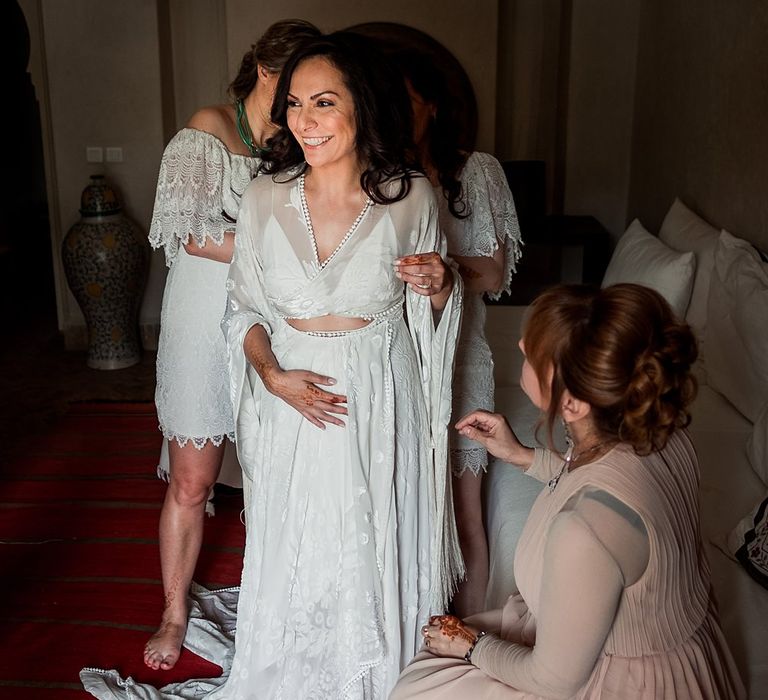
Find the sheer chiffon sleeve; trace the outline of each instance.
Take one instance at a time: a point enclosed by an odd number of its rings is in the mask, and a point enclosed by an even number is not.
[[[270,336],[274,327],[275,316],[265,292],[262,266],[259,258],[257,235],[259,228],[257,190],[252,184],[244,193],[238,218],[235,240],[235,248],[227,282],[227,306],[221,326],[226,339],[230,379],[230,394],[235,418],[238,452],[246,476],[251,477],[247,472],[247,466],[255,462],[246,456],[257,447],[249,442],[249,436],[255,436],[259,420],[259,403],[254,388],[261,380],[258,374],[246,359],[243,347],[246,334],[255,325],[262,325]]]
[[[517,689],[551,698],[568,698],[573,696],[587,681],[602,650],[613,623],[625,587],[638,580],[647,565],[649,548],[647,533],[639,516],[620,501],[600,490],[585,490],[575,495],[553,521],[548,533],[540,596],[540,609],[537,613],[536,641],[533,647],[511,642],[491,633],[480,640],[472,657],[473,663],[492,677]]]
[[[461,277],[452,266],[453,284],[451,295],[436,324],[430,299],[406,288],[406,313],[409,330],[420,361],[423,390],[429,415],[434,464],[434,490],[433,513],[434,530],[432,552],[432,566],[433,576],[432,591],[434,610],[445,610],[464,571],[464,567],[455,522],[450,472],[448,465],[448,428],[452,407],[452,379],[455,354],[461,319],[463,292]],[[437,204],[433,192],[425,180],[414,180],[411,196],[419,205],[419,232],[416,253],[438,251],[445,261],[447,253],[446,241],[438,224]]]

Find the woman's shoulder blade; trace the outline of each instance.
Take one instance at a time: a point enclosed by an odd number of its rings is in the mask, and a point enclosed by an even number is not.
[[[227,105],[222,104],[203,107],[197,111],[191,116],[186,125],[187,127],[199,130],[221,138],[222,135],[227,133],[228,129],[232,123],[232,118],[230,114],[231,108]]]
[[[251,159],[249,154],[240,152],[237,147],[233,148],[233,144],[241,144],[235,128],[233,111],[231,105],[223,104],[205,107],[195,112],[184,127],[176,135],[184,134],[189,138],[193,138],[209,147],[226,152],[231,157],[235,157]]]
[[[222,153],[227,151],[225,144],[216,136],[206,131],[194,128],[195,127],[185,126],[174,135],[166,147],[166,151],[181,150],[190,149],[196,151],[221,151]]]

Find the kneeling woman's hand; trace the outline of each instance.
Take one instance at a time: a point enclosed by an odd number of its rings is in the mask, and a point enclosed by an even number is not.
[[[422,635],[424,639],[424,646],[429,652],[438,656],[466,659],[467,655],[474,646],[480,635],[480,631],[464,622],[459,618],[453,615],[440,615],[431,617],[428,624],[422,627]]]
[[[501,459],[506,462],[526,469],[531,466],[534,456],[534,450],[521,444],[503,415],[482,410],[477,410],[460,419],[455,426],[459,433],[483,445],[490,454]]]

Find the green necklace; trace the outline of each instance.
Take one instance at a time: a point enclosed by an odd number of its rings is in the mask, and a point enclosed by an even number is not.
[[[243,100],[239,99],[236,102],[236,124],[239,136],[248,149],[252,156],[259,156],[268,150],[258,145],[254,142],[253,135],[248,120]]]

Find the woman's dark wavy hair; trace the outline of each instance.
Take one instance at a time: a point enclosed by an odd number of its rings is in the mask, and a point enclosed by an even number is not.
[[[255,44],[244,54],[237,74],[228,87],[228,91],[234,100],[244,100],[254,88],[258,80],[258,66],[262,65],[272,73],[279,73],[292,52],[304,41],[321,36],[320,30],[309,22],[299,19],[287,19],[278,21],[269,26]]]
[[[468,202],[463,199],[462,184],[458,177],[470,154],[461,149],[462,131],[465,123],[460,111],[468,107],[458,100],[449,88],[443,71],[436,66],[432,57],[415,49],[411,50],[405,49],[393,53],[393,60],[414,91],[427,103],[434,107],[435,115],[430,119],[425,136],[427,153],[432,165],[437,172],[438,179],[452,215],[458,218],[465,218],[470,214]]]
[[[389,204],[405,198],[410,190],[412,174],[419,168],[413,157],[412,126],[410,102],[401,77],[396,68],[363,37],[349,32],[340,31],[307,42],[295,51],[284,66],[277,85],[270,118],[279,128],[267,144],[269,150],[262,163],[262,171],[274,175],[285,174],[288,180],[296,178],[307,169],[302,149],[287,126],[287,100],[294,72],[301,63],[313,57],[322,57],[339,70],[355,104],[356,147],[359,158],[365,168],[360,177],[361,187],[376,204]]]
[[[523,330],[525,354],[539,381],[542,396],[550,402],[541,422],[547,427],[551,445],[554,424],[559,415],[564,391],[589,404],[595,425],[601,435],[613,436],[632,445],[637,454],[645,454],[662,449],[673,431],[688,426],[691,418],[687,408],[696,395],[697,383],[690,370],[697,356],[697,343],[689,326],[676,318],[667,302],[655,290],[635,284],[618,284],[601,289],[578,285],[562,285],[548,290],[535,299],[530,308]]]

